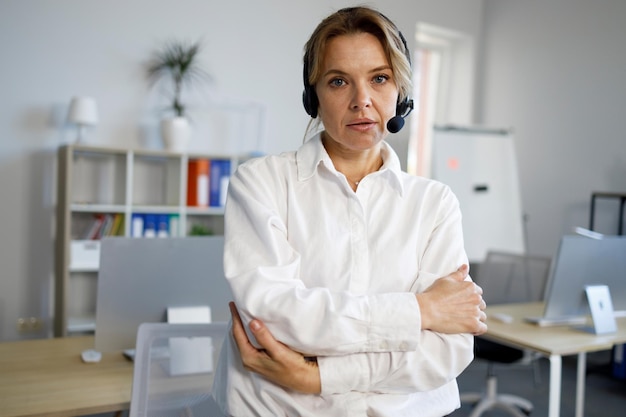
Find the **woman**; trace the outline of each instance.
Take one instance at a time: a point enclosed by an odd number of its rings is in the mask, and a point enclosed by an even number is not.
[[[319,24],[304,48],[305,110],[324,127],[295,152],[255,159],[240,166],[230,181],[225,220],[225,272],[235,298],[232,336],[222,349],[214,395],[227,414],[237,416],[444,416],[460,406],[456,378],[473,359],[473,336],[486,331],[482,291],[468,278],[458,202],[446,185],[403,173],[394,151],[385,143],[388,120],[407,111],[410,82],[410,63],[404,41],[394,24],[376,10],[361,7],[338,10]]]

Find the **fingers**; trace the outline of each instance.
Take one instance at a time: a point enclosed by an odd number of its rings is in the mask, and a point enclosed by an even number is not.
[[[454,272],[437,280],[425,291],[416,295],[422,318],[421,329],[437,331],[443,333],[462,333],[481,334],[487,331],[485,310],[486,304],[482,296],[484,290],[468,278],[469,266],[464,264]]]
[[[482,307],[479,313],[478,328],[473,334],[476,335],[480,335],[485,333],[488,329],[486,322],[487,318],[487,316],[483,308]],[[484,305],[484,300],[483,303]]]
[[[258,344],[263,349],[257,349],[250,341],[246,332],[242,321],[235,304],[230,301],[229,307],[233,321],[232,333],[238,347],[242,356],[251,355],[263,351],[270,356],[278,355],[285,346],[276,340],[271,333],[260,320],[254,319],[249,323],[249,327]]]
[[[485,311],[486,307],[486,302],[480,296],[480,301],[478,305],[479,310],[477,316],[477,321],[478,321],[476,329],[471,333],[476,336],[477,336],[485,333],[488,329],[486,322],[487,316]]]
[[[234,303],[235,302],[229,302],[229,307],[232,319],[232,333],[236,343],[240,351],[242,351],[242,347],[250,343],[245,332],[241,319]]]
[[[255,372],[259,372],[259,364],[263,362],[267,355],[266,351],[262,349],[257,349],[250,341],[244,327],[242,320],[234,303],[230,301],[229,306],[232,318],[232,333],[239,351],[242,363],[245,369]],[[256,320],[257,324],[255,327],[259,325],[260,321]]]
[[[458,281],[463,281],[467,278],[469,271],[469,267],[467,264],[463,264],[462,266],[457,269],[458,270],[449,275],[449,276]]]
[[[281,386],[300,392],[311,394],[319,394],[321,390],[321,383],[319,371],[316,361],[307,361],[302,354],[291,349],[274,338],[270,331],[260,320],[253,319],[248,326],[261,349],[257,349],[249,340],[242,321],[235,305],[232,301],[229,305],[232,317],[232,333],[238,348],[243,366],[246,370],[259,374]]]
[[[254,335],[255,338],[258,343],[266,352],[270,357],[273,357],[280,352],[284,345],[276,340],[271,333],[267,328],[260,320],[255,319],[250,322],[249,327]]]
[[[241,320],[238,312],[236,308],[235,303],[231,301],[229,304],[228,303],[231,315],[233,322],[237,321],[240,325],[241,324]]]
[[[235,305],[234,302],[229,302],[229,307],[233,323],[233,333],[241,331],[244,331],[243,324],[241,318]]]
[[[483,321],[481,321],[478,323],[477,330],[473,332],[472,331],[472,335],[477,336],[481,335],[487,332],[488,328],[487,324]]]

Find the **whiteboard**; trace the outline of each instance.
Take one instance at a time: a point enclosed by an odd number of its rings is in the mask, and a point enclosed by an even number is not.
[[[463,218],[463,229],[466,251],[470,262],[482,262],[489,250],[495,250],[521,254],[525,253],[521,197],[513,134],[510,130],[451,126],[436,126],[433,133],[433,178],[450,186],[459,200]]]

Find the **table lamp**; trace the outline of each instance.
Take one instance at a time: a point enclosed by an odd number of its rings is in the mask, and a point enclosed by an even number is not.
[[[68,121],[77,125],[78,127],[78,132],[77,143],[82,143],[84,139],[84,131],[87,126],[93,126],[97,124],[98,120],[98,115],[96,101],[90,97],[73,97],[70,104],[68,117]]]

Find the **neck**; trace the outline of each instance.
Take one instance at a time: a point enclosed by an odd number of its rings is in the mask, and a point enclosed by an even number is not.
[[[356,150],[343,147],[334,146],[330,144],[331,140],[322,135],[322,141],[328,154],[331,159],[336,170],[344,174],[353,189],[364,177],[373,172],[378,171],[383,164],[381,152],[381,144],[379,143],[372,147],[362,150]]]

